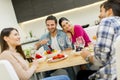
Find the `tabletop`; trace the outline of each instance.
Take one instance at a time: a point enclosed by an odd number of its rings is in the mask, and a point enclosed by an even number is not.
[[[41,62],[40,61],[39,66],[36,70],[36,74],[38,72],[42,72],[56,69],[64,68],[74,66],[85,64],[87,64],[87,62],[79,55],[75,56],[77,55],[72,55],[75,53],[71,50],[69,50],[61,52],[64,53],[68,55],[69,56],[65,59],[57,62],[47,62],[47,60],[43,61],[45,62]]]

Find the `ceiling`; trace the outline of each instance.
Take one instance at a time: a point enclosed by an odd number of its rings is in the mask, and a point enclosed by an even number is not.
[[[17,17],[17,19],[19,23],[22,22],[33,19],[44,16],[51,14],[52,14],[63,11],[71,9],[78,7],[84,6],[87,5],[94,3],[98,1],[104,1],[102,0],[12,0],[13,6],[15,10],[15,13]]]

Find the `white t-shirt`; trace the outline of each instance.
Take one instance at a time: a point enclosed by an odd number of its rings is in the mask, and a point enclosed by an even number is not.
[[[51,39],[52,43],[51,41],[51,46],[53,49],[60,50],[61,50],[58,44],[58,42],[56,36],[55,37],[51,37]]]

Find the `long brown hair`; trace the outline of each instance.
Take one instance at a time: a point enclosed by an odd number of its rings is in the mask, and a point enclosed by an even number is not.
[[[11,33],[11,31],[16,30],[18,33],[18,30],[14,28],[5,28],[1,31],[0,38],[0,42],[1,48],[1,52],[3,52],[3,51],[8,49],[9,47],[7,43],[4,39],[5,35],[6,36],[8,37]],[[20,53],[23,58],[26,59],[25,56],[25,55],[22,49],[21,45],[17,46],[16,45],[16,49],[18,53]]]

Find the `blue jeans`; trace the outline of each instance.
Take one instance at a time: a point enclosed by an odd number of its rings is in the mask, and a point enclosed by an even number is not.
[[[68,76],[64,75],[60,75],[58,76],[54,76],[42,79],[43,80],[70,80],[70,78]]]
[[[75,80],[76,78],[75,73],[73,67],[69,67],[65,68],[62,69],[65,69],[67,71],[68,75],[71,80]],[[45,77],[50,77],[50,74],[56,71],[57,70],[53,70],[49,71],[46,71],[45,73]]]

